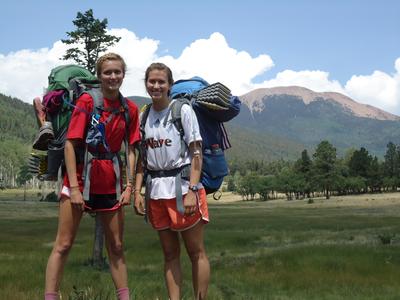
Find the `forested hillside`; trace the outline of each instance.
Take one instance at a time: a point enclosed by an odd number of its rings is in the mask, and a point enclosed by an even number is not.
[[[25,163],[30,151],[32,142],[38,130],[32,105],[25,103],[15,98],[13,98],[0,94],[0,186],[15,184],[15,176],[18,172],[20,167]]]

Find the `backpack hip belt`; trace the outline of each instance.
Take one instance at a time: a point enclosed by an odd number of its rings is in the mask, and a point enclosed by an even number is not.
[[[112,160],[116,155],[119,156],[119,153],[117,152],[101,152],[103,153],[97,152],[90,152],[92,156],[93,159],[100,160]]]
[[[191,166],[192,165],[188,164],[181,167],[175,169],[167,170],[146,170],[146,176],[145,202],[146,210],[148,213],[150,197],[151,185],[152,178],[167,177],[175,177],[175,193],[176,203],[177,209],[179,213],[184,214],[183,198],[182,193],[182,178],[189,181],[190,175]],[[146,215],[146,221],[147,219],[147,213]]]

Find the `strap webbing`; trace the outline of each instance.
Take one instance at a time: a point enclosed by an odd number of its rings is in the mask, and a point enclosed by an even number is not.
[[[85,201],[89,201],[90,197],[90,182],[91,170],[93,159],[96,159],[96,154],[93,155],[93,154],[86,150],[84,168],[82,176],[82,178],[84,182],[84,187],[83,192],[82,194]],[[108,155],[112,155],[112,158],[103,158],[106,159],[110,159],[112,162],[114,171],[116,178],[116,197],[118,200],[121,196],[121,183],[120,185],[121,175],[120,169],[119,158],[118,153],[107,153]]]
[[[146,175],[145,196],[145,202],[146,212],[145,219],[147,223],[148,217],[147,215],[149,207],[150,195],[152,178],[163,177],[170,177],[175,176],[175,186],[176,204],[178,212],[183,215],[184,213],[183,197],[182,192],[182,178],[189,181],[190,173],[190,163],[180,168],[170,170],[162,171],[164,170],[157,171],[149,170]]]

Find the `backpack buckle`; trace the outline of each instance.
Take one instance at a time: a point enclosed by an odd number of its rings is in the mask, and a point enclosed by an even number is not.
[[[92,126],[95,126],[99,124],[100,115],[98,114],[92,114],[91,123]]]

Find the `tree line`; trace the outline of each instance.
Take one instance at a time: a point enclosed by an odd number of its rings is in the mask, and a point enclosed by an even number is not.
[[[317,145],[314,153],[310,156],[307,150],[303,150],[299,158],[294,161],[279,160],[274,162],[254,161],[245,161],[235,160],[230,162],[231,175],[227,177],[227,190],[238,193],[246,200],[253,200],[257,196],[263,200],[274,199],[279,194],[284,194],[288,200],[308,198],[323,195],[328,199],[332,195],[345,195],[367,193],[373,193],[389,191],[396,191],[400,184],[400,146],[389,141],[383,161],[376,156],[371,155],[366,148],[354,149],[349,149],[343,157],[338,157],[336,148],[328,141],[324,140]]]

